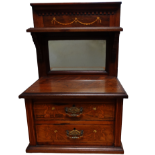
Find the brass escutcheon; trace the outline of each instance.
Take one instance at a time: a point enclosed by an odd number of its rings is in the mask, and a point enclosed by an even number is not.
[[[59,131],[55,130],[54,129],[54,133],[57,133]]]
[[[96,107],[94,107],[93,110],[96,110]]]
[[[66,130],[66,134],[68,138],[75,139],[81,139],[79,138],[83,137],[84,130],[83,132],[83,130],[79,131],[75,129],[77,128],[74,128],[72,131]]]
[[[52,110],[55,110],[55,107],[52,107]]]
[[[92,131],[95,133],[98,131],[96,130]]]
[[[83,108],[81,107],[79,108],[75,107],[75,105],[73,105],[73,107],[68,108],[67,106],[65,109],[65,111],[68,116],[73,117],[79,117],[83,112]]]

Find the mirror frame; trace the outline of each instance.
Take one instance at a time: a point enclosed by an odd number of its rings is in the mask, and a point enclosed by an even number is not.
[[[48,76],[56,74],[96,74],[94,75],[99,74],[108,75],[117,76],[118,56],[118,47],[115,46],[118,44],[118,40],[119,32],[51,32],[45,33],[47,32],[38,33],[32,32],[31,34],[33,38],[34,42],[36,46],[37,52],[38,67],[39,73],[39,77],[44,76]],[[75,70],[61,71],[51,71],[50,68],[49,58],[48,41],[50,40],[106,40],[106,63],[105,70],[83,70],[79,71]]]
[[[107,74],[108,65],[107,61],[108,53],[109,53],[107,49],[108,49],[108,37],[104,32],[104,35],[100,35],[100,33],[98,33],[92,32],[91,34],[87,32],[86,34],[86,32],[82,32],[82,33],[54,33],[51,35],[52,34],[47,34],[47,38],[48,42],[50,40],[106,40],[106,59],[105,70],[76,70],[60,71],[52,71],[50,70],[48,74]],[[49,49],[48,52],[49,54]]]

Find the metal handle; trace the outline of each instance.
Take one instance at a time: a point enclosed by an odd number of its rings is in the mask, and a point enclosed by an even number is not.
[[[81,107],[79,108],[75,107],[75,105],[73,105],[73,107],[68,108],[67,106],[65,109],[66,114],[70,117],[79,117],[83,112],[83,108]]]
[[[83,137],[84,130],[83,132],[83,130],[79,131],[75,129],[77,128],[74,128],[72,131],[66,130],[66,134],[68,138],[73,139],[79,139]]]

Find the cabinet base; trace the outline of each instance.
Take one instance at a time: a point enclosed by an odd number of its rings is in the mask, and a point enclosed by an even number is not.
[[[31,146],[29,144],[26,150],[27,153],[102,153],[119,154],[124,154],[123,146],[119,147],[109,146],[60,146],[56,145],[58,146],[50,145],[41,145]]]

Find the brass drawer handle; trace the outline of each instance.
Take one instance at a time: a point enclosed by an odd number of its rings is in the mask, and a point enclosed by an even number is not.
[[[73,107],[68,108],[67,106],[65,109],[66,114],[70,117],[79,117],[83,112],[83,108],[81,107],[79,108],[75,107],[75,105],[73,105]]]
[[[79,139],[83,137],[84,130],[83,132],[83,130],[79,131],[75,129],[77,128],[74,128],[72,131],[66,130],[66,134],[68,138],[73,139]]]

